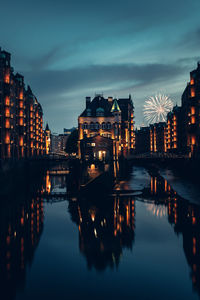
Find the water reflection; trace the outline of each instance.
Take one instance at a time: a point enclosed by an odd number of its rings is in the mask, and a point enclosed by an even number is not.
[[[177,235],[182,234],[183,240],[183,249],[189,266],[191,271],[190,276],[192,280],[193,286],[200,296],[200,206],[190,203],[186,200],[180,197],[172,188],[167,181],[167,180],[158,175],[156,176],[151,176],[150,188],[144,191],[146,201],[148,199],[153,200],[153,203],[146,203],[147,210],[152,212],[154,216],[162,218],[167,216],[168,221],[173,227],[174,231]]]
[[[134,239],[135,223],[135,201],[130,197],[119,198],[118,197],[104,199],[99,199],[98,201],[92,202],[87,199],[81,199],[77,202],[69,201],[69,209],[73,221],[77,224],[79,232],[79,247],[82,254],[86,257],[88,268],[90,269],[94,268],[98,270],[104,270],[108,267],[113,268],[118,266],[123,249],[124,248],[132,249]]]
[[[43,229],[44,215],[42,198],[35,196],[34,198],[12,199],[13,201],[0,210],[0,254],[0,271],[1,295],[4,295],[4,299],[15,299],[16,289],[25,287],[26,279],[27,265],[31,265],[33,261],[35,251],[38,245]]]
[[[46,171],[45,182],[45,187],[43,189],[43,193],[51,194],[49,193],[53,192],[60,191],[66,191],[66,177],[64,174],[63,176],[57,175],[50,175],[50,174],[49,170]]]
[[[66,202],[72,221],[77,225],[76,229],[78,233],[79,252],[84,256],[90,274],[95,277],[95,272],[91,273],[91,269],[103,272],[111,270],[114,275],[113,270],[118,269],[117,273],[119,277],[123,269],[130,274],[130,282],[135,273],[139,274],[143,269],[142,278],[145,278],[146,267],[143,261],[148,260],[143,255],[143,251],[139,256],[136,250],[138,243],[142,248],[140,238],[141,228],[140,215],[141,209],[151,215],[150,221],[157,219],[153,227],[149,221],[149,228],[144,224],[141,231],[156,230],[155,224],[161,224],[165,226],[172,227],[176,235],[182,236],[184,253],[190,269],[190,276],[194,289],[200,294],[200,207],[190,203],[178,195],[172,188],[167,181],[157,174],[151,174],[148,185],[144,188],[141,196],[112,196],[98,199],[94,191],[93,198],[86,198],[70,199]],[[67,237],[66,232],[72,228],[68,229],[63,226],[63,220],[60,216],[57,205],[49,205],[52,209],[48,217],[52,219],[54,209],[57,216],[54,220],[45,220],[46,227],[44,225],[44,209],[48,209],[48,203],[44,208],[45,194],[50,195],[60,191],[66,189],[67,181],[65,176],[53,176],[47,172],[41,185],[35,189],[33,193],[27,192],[9,202],[1,200],[2,204],[0,211],[0,278],[2,295],[6,295],[5,299],[14,299],[17,291],[31,288],[26,286],[26,276],[31,271],[28,267],[35,263],[34,258],[41,236],[44,240],[43,228],[47,228],[47,222],[51,223],[50,232],[55,227],[55,221],[58,225],[59,237],[62,241],[63,252],[55,248],[53,254],[61,255],[58,262],[62,261],[66,272],[59,282],[60,286],[64,287],[68,269],[67,252],[65,248]],[[121,258],[128,249],[126,254],[128,259],[139,261],[134,268],[130,270]],[[80,260],[74,255],[74,259],[70,264],[76,271],[79,267]],[[46,232],[46,241],[42,246],[48,261],[48,237]],[[150,272],[154,272],[154,266],[149,255],[148,267]],[[120,186],[124,190],[128,190],[129,182],[125,182]],[[85,289],[90,289],[90,283],[85,280]],[[150,247],[148,238],[144,235],[146,239],[144,244]],[[45,265],[42,261],[38,262],[40,269]],[[61,267],[58,263],[57,268],[58,275]],[[137,209],[137,227],[136,224],[136,205]],[[43,275],[47,271],[44,266]],[[127,256],[133,252],[133,256]],[[171,260],[170,255],[166,259]],[[161,237],[158,232],[158,239]],[[75,232],[70,232],[73,236]],[[66,211],[66,220],[68,216]],[[81,271],[86,273],[85,269]],[[52,238],[52,246],[54,241]]]

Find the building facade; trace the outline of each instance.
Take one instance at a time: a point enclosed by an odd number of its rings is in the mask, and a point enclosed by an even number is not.
[[[169,152],[178,153],[183,152],[183,123],[182,112],[182,108],[176,105],[171,112],[169,112],[167,116],[166,131],[166,135],[165,139],[166,143],[166,151]]]
[[[79,154],[78,152],[79,158],[84,158],[84,153],[80,151],[84,148],[86,152],[86,148],[81,146],[81,142],[82,143],[87,146],[87,139],[91,139],[88,143],[92,143],[91,138],[92,138],[98,135],[108,139],[112,140],[113,148],[113,155],[117,157],[122,153],[125,155],[130,153],[131,149],[134,149],[135,142],[134,139],[134,109],[132,100],[130,95],[128,99],[113,99],[111,96],[106,99],[101,95],[96,95],[92,101],[90,97],[86,97],[86,107],[82,114],[78,117],[78,125],[79,139],[78,144]],[[103,150],[99,149],[99,152],[95,154],[97,159],[101,159]],[[108,153],[104,153],[105,156],[108,156]]]
[[[150,127],[150,152],[160,152],[158,153],[166,152],[166,139],[165,141],[166,134],[166,123],[164,122],[158,122],[160,123],[151,124]]]
[[[182,104],[183,116],[184,124],[183,122],[184,132],[184,148],[186,149],[190,156],[195,156],[200,154],[200,62],[199,62],[196,69],[191,72],[190,73],[190,81],[187,85],[182,96]]]
[[[43,128],[43,113],[41,105],[39,103],[29,87],[26,90],[23,76],[19,74],[14,74],[14,71],[10,64],[11,58],[11,54],[0,49],[0,160],[11,159],[17,159],[45,154],[45,138]]]
[[[51,137],[51,152],[55,154],[65,155],[66,153],[66,144],[68,137],[67,135],[63,134],[52,134]]]

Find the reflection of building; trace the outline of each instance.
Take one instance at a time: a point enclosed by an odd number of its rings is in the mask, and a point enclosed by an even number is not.
[[[23,76],[19,74],[14,75],[13,70],[10,64],[10,55],[8,52],[0,50],[0,77],[3,81],[0,81],[0,108],[1,106],[0,115],[0,159],[21,158],[44,154],[45,148],[43,126],[43,112],[41,106],[29,87],[26,91]]]
[[[79,141],[79,157],[85,157],[85,153],[82,152],[86,148],[80,146],[84,139],[85,146],[87,143],[87,139],[90,138],[89,144],[91,144],[94,137],[98,135],[104,137],[104,141],[108,139],[112,140],[113,146],[113,153],[116,153],[116,158],[121,151],[125,153],[131,152],[129,151],[134,148],[134,132],[133,109],[133,105],[132,101],[131,96],[126,99],[121,99],[117,100],[110,97],[107,99],[100,95],[96,95],[92,102],[90,97],[86,97],[86,108],[83,112],[78,119]],[[101,151],[105,150],[99,150],[98,156],[95,158],[101,158]]]
[[[111,268],[118,265],[124,247],[131,249],[134,238],[135,222],[135,201],[130,197],[116,197],[112,200],[106,201],[100,205],[93,205],[85,202],[78,204],[74,202],[70,202],[69,208],[73,221],[77,223],[79,230],[79,244],[80,250],[86,257],[89,268],[95,267],[98,270],[103,270],[110,266]]]
[[[199,235],[200,229],[200,222],[199,218],[200,212],[200,207],[196,205],[190,203],[176,194],[167,181],[160,176],[151,176],[150,191],[150,197],[154,199],[154,204],[148,206],[156,216],[166,216],[166,210],[167,208],[168,221],[174,228],[175,233],[182,234],[183,238],[183,248],[187,261],[187,262],[191,269],[191,277],[193,285],[195,289],[200,296],[200,239]],[[161,208],[161,204],[163,205],[163,209]]]
[[[23,202],[22,199],[13,199],[17,201],[10,206],[4,207],[4,211],[0,210],[0,225],[1,229],[0,234],[0,270],[1,292],[2,299],[15,299],[15,296],[17,289],[21,288],[25,285],[26,275],[26,265],[32,263],[34,254],[39,242],[43,228],[43,220],[44,216],[43,209],[43,202],[41,198],[36,197],[29,199],[26,197]]]

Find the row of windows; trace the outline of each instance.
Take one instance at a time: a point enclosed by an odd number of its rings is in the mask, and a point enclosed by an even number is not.
[[[106,123],[99,124],[98,122],[95,123],[91,122],[90,124],[86,123],[85,122],[82,126],[83,129],[98,129],[102,128],[103,129],[111,129],[111,124],[110,122]]]

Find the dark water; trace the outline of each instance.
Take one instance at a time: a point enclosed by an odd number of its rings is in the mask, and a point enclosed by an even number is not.
[[[0,235],[0,299],[83,299],[87,298],[102,299],[198,299],[200,292],[200,207],[195,204],[191,204],[176,193],[167,181],[159,176],[151,176],[143,169],[135,167],[132,177],[129,182],[123,182],[123,189],[142,189],[142,195],[133,197],[129,195],[119,196],[111,196],[97,201],[95,193],[92,199],[68,199],[64,201],[60,198],[46,198],[39,193],[33,196],[28,194],[18,198],[14,203],[1,204],[0,221],[1,230]],[[40,191],[53,193],[65,190],[65,177],[47,177]]]

